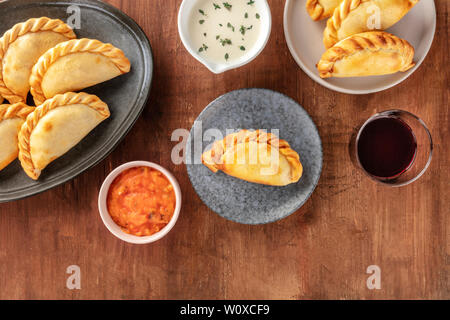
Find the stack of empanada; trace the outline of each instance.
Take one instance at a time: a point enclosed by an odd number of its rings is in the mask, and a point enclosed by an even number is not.
[[[327,49],[317,66],[321,77],[348,77],[378,75],[390,74],[400,71],[404,72],[413,67],[414,48],[406,41],[386,32],[381,31],[390,27],[402,19],[419,0],[307,0],[306,9],[314,21],[329,17],[324,33],[323,43]]]
[[[25,171],[31,178],[38,179],[42,170],[50,163],[64,154],[77,144],[92,130],[110,115],[108,106],[96,96],[75,92],[111,79],[129,72],[131,65],[124,53],[113,45],[90,39],[77,39],[72,29],[60,20],[43,17],[32,19],[15,25],[0,38],[0,103],[5,99],[12,104],[0,105],[0,171],[18,156]],[[36,107],[25,106],[30,91],[33,97]]]

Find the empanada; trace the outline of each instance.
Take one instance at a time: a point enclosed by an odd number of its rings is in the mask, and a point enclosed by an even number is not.
[[[350,77],[380,75],[395,73],[399,71],[405,72],[415,65],[413,61],[414,55],[414,48],[405,40],[383,31],[374,31],[353,35],[339,42],[334,46],[326,51],[317,65],[318,70],[321,78],[338,77]]]
[[[342,0],[307,0],[306,4],[306,8],[308,13],[311,17],[315,21],[323,19],[331,16],[334,11],[334,9],[338,6],[341,1]]]
[[[202,156],[202,163],[215,173],[220,170],[229,175],[240,179],[255,183],[276,186],[285,186],[289,184],[298,182],[302,175],[303,171],[297,152],[291,149],[289,144],[285,141],[272,134],[260,130],[254,131],[242,130],[238,132],[227,136],[223,140],[215,142],[211,150],[205,152]]]
[[[59,43],[77,38],[72,29],[62,21],[43,17],[41,18],[34,18],[22,23],[17,24],[11,29],[6,32],[0,40],[0,94],[11,103],[25,102],[30,88],[29,81],[31,70],[42,54]]]
[[[341,4],[335,9],[332,16],[327,22],[327,26],[324,31],[324,44],[326,48],[330,48],[339,41],[352,35],[376,29],[379,30],[384,30],[390,27],[400,20],[419,0],[342,0]],[[379,20],[379,29],[375,24]],[[379,19],[376,18],[379,13]]]
[[[30,178],[37,180],[45,167],[53,161],[63,155],[76,145],[99,124],[110,116],[109,107],[96,96],[83,93],[67,93],[62,95],[58,95],[53,98],[46,101],[38,107],[28,116],[19,133],[19,159],[24,170]]]
[[[31,92],[37,106],[58,94],[74,91],[78,91],[91,86],[107,81],[130,71],[130,62],[122,51],[110,44],[106,44],[97,40],[85,39],[73,40],[59,44],[42,55],[34,67],[30,78]]]
[[[18,134],[27,116],[36,109],[21,103],[10,105],[0,105],[0,170],[4,169],[8,165],[18,157]]]

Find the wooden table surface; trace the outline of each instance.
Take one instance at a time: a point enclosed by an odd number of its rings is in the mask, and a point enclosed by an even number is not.
[[[427,59],[411,77],[396,87],[376,94],[354,96],[333,92],[315,83],[298,67],[288,51],[283,30],[284,0],[269,0],[273,17],[273,31],[267,47],[255,61],[245,67],[218,75],[212,74],[189,55],[180,41],[177,30],[177,13],[181,0],[108,0],[136,20],[149,36],[154,52],[156,69],[150,100],[142,116],[120,146],[102,163],[70,182],[46,193],[25,200],[0,205],[0,299],[399,299],[450,299],[450,293],[450,137],[448,43],[449,29],[449,1],[436,0],[438,19],[436,37]],[[185,166],[172,164],[170,154],[175,143],[170,141],[171,133],[178,128],[190,129],[197,116],[210,101],[229,91],[249,87],[261,87],[279,91],[295,99],[309,112],[319,128],[324,148],[324,166],[320,183],[309,201],[298,212],[279,222],[261,226],[240,225],[226,220],[211,212],[201,201],[190,184]],[[141,246],[128,244],[116,239],[104,226],[97,211],[97,195],[103,179],[116,166],[131,160],[146,160],[159,163],[171,170],[180,182],[184,197],[182,212],[176,225],[169,235],[157,243]],[[434,157],[429,171],[417,182],[403,188],[389,188],[375,184],[354,167],[349,156],[349,140],[361,122],[376,112],[392,108],[400,108],[413,112],[424,120],[431,130],[435,144]],[[66,289],[66,267],[77,264],[81,271],[81,290]],[[366,285],[368,265],[378,265],[381,269],[381,290],[369,290]]]

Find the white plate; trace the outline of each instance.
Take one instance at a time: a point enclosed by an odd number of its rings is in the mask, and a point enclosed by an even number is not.
[[[324,86],[335,91],[352,94],[366,94],[381,91],[393,87],[407,78],[418,68],[425,58],[431,46],[434,37],[436,26],[436,13],[434,0],[422,0],[400,21],[386,31],[405,39],[415,47],[415,58],[416,66],[404,73],[398,73],[390,75],[353,78],[339,78],[323,79],[319,77],[316,66],[325,50],[322,40],[326,23],[326,19],[316,22],[311,19],[305,9],[306,0],[286,0],[284,15],[284,28],[286,40],[291,53],[294,58],[303,71],[315,81]]]

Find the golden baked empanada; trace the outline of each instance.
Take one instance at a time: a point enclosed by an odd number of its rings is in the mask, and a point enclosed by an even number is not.
[[[390,27],[400,20],[419,0],[342,0],[341,4],[335,9],[332,16],[327,22],[327,26],[324,31],[324,44],[326,48],[330,48],[339,41],[352,35],[376,29],[380,30],[384,30]],[[380,28],[376,28],[373,23],[378,20],[374,19],[379,12],[379,18]]]
[[[45,167],[53,161],[66,153],[76,145],[99,124],[110,116],[109,107],[96,96],[83,93],[67,93],[62,95],[58,95],[53,98],[46,101],[38,107],[28,116],[19,133],[19,159],[27,175],[33,179],[37,180]]]
[[[272,134],[260,130],[254,131],[243,130],[229,135],[223,140],[215,142],[211,150],[205,152],[202,156],[202,163],[215,173],[220,170],[229,175],[240,179],[255,183],[276,186],[285,186],[289,184],[298,182],[302,175],[303,169],[299,159],[299,155],[295,151],[291,149],[289,144],[285,141]]]
[[[62,21],[43,17],[41,18],[34,18],[22,23],[17,24],[11,29],[6,32],[0,40],[0,94],[11,103],[21,102],[25,102],[30,88],[29,81],[31,70],[42,54],[59,43],[76,38],[76,36],[72,29]]]
[[[349,77],[379,75],[391,74],[400,71],[404,72],[416,65],[413,61],[414,55],[414,48],[405,40],[383,31],[373,31],[354,35],[340,41],[334,46],[326,51],[317,65],[318,70],[321,78],[338,77]]]
[[[308,13],[311,17],[315,21],[323,19],[331,16],[334,11],[334,9],[338,6],[341,1],[342,0],[307,0],[306,4],[306,8]]]
[[[17,158],[18,152],[18,134],[27,116],[36,109],[21,103],[10,105],[0,105],[0,170],[4,169],[8,165]]]
[[[76,91],[107,81],[130,71],[130,62],[122,51],[110,44],[106,44],[97,40],[85,39],[73,40],[59,44],[42,55],[34,67],[30,78],[31,92],[34,98],[36,105],[39,105],[47,99],[54,97],[55,95],[67,92]]]

